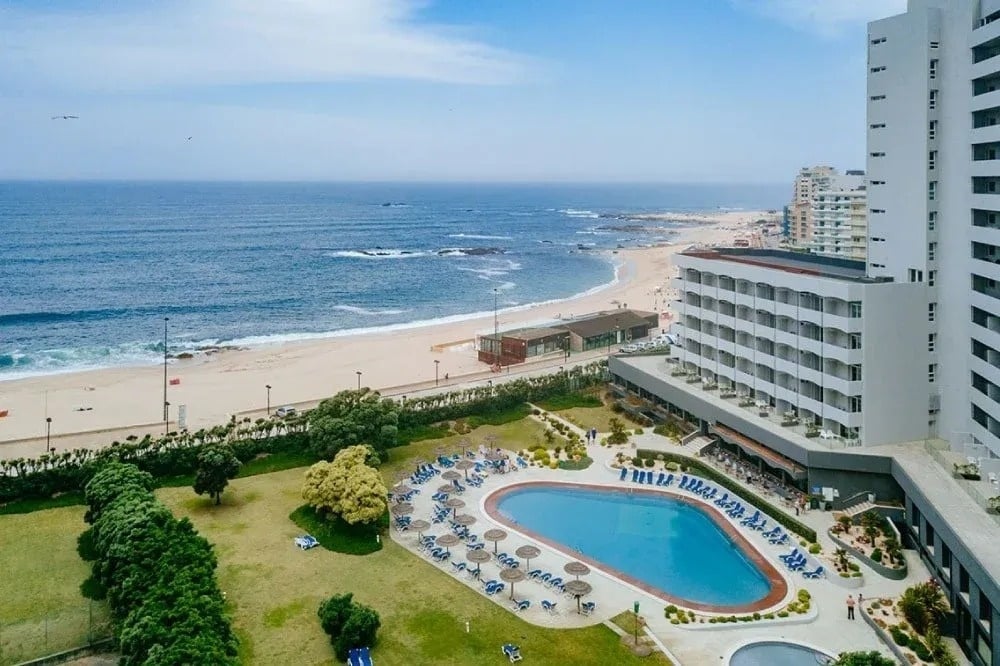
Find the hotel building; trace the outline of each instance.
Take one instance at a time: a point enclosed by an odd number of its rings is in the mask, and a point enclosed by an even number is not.
[[[903,504],[892,516],[908,548],[916,551],[948,596],[955,614],[947,628],[975,666],[1000,666],[1000,516],[988,510],[989,498],[1000,496],[1000,486],[990,478],[1000,476],[1000,0],[910,0],[907,13],[871,23],[868,32],[867,261],[772,250],[741,249],[691,249],[677,256],[676,345],[669,356],[612,356],[608,367],[617,389],[645,398],[660,412],[682,418],[696,426],[687,443],[699,447],[711,440],[742,451],[763,467],[804,488],[833,498],[833,508],[848,509],[869,495]],[[789,217],[791,233],[815,243],[793,202]],[[982,472],[979,481],[957,477],[953,465],[971,462]]]

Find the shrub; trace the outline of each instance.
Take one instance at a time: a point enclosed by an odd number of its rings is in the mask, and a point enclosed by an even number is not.
[[[808,552],[811,554],[816,554],[820,553],[821,549],[820,544],[816,543],[811,543],[808,548]]]
[[[677,606],[673,605],[668,605],[665,609],[665,614],[668,616],[673,614],[677,612],[678,610]]]
[[[799,589],[797,593],[797,597],[800,601],[805,602],[810,601],[811,597],[810,593],[805,589]]]
[[[674,472],[679,471],[680,467],[677,462],[666,462],[665,468],[669,471]]]
[[[340,635],[334,643],[335,652],[337,657],[342,663],[346,660],[351,649],[372,646],[375,642],[376,634],[380,626],[380,618],[377,612],[371,608],[360,604],[355,604],[344,626]]]
[[[853,572],[859,572],[860,570],[860,565],[855,562],[851,562],[848,564],[848,568]]]
[[[883,558],[883,554],[880,548],[875,548],[870,555],[870,559],[877,563],[881,563]]]
[[[787,618],[789,615],[788,611],[782,610],[777,613],[777,617],[780,618]]]
[[[909,636],[897,626],[891,626],[889,629],[890,634],[896,644],[900,646],[907,647],[909,644]]]
[[[655,461],[653,459],[649,458],[644,458],[643,461],[644,466],[650,468],[654,466],[655,465]]]
[[[641,427],[636,427],[633,431],[634,435],[641,435],[645,433]]]

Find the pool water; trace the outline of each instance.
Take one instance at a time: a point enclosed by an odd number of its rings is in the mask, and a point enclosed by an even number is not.
[[[772,642],[761,642],[747,645],[737,650],[730,659],[729,666],[809,666],[826,665],[833,662],[833,658],[813,649],[792,643]]]
[[[761,571],[702,509],[666,495],[631,494],[626,491],[538,484],[501,492],[496,508],[501,517],[544,538],[562,544],[568,552],[575,551],[682,601],[719,606],[744,606],[764,599],[771,590],[771,584]]]

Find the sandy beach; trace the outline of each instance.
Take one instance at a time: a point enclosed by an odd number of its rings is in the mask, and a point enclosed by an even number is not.
[[[185,405],[187,426],[193,429],[223,422],[233,413],[257,409],[263,413],[269,384],[271,407],[315,400],[358,385],[357,371],[361,371],[361,385],[380,389],[425,382],[433,386],[436,364],[442,382],[447,374],[451,386],[488,369],[475,358],[474,341],[476,335],[493,331],[493,316],[347,337],[339,337],[217,353],[168,363],[169,395],[172,422],[180,405]],[[11,440],[45,438],[46,416],[51,417],[51,436],[62,439],[66,434],[162,423],[163,369],[161,365],[105,369],[0,382],[0,412],[7,409],[8,415],[0,419],[0,444],[0,456],[25,455],[24,448]],[[512,311],[499,311],[500,330],[624,306],[646,311],[669,312],[672,255],[693,244],[727,244],[763,214],[756,211],[733,211],[699,217],[702,224],[683,230],[669,245],[616,251],[615,261],[620,262],[618,283],[578,298]],[[667,327],[670,319],[661,316],[661,326]],[[108,436],[95,436],[96,441],[108,441]]]

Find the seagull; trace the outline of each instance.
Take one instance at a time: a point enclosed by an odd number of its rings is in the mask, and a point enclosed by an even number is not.
[[[185,139],[188,141],[192,140],[194,138],[191,136],[189,136]]]
[[[75,119],[79,119],[79,117],[75,115],[58,115],[50,117],[52,120],[61,119],[66,120]]]

